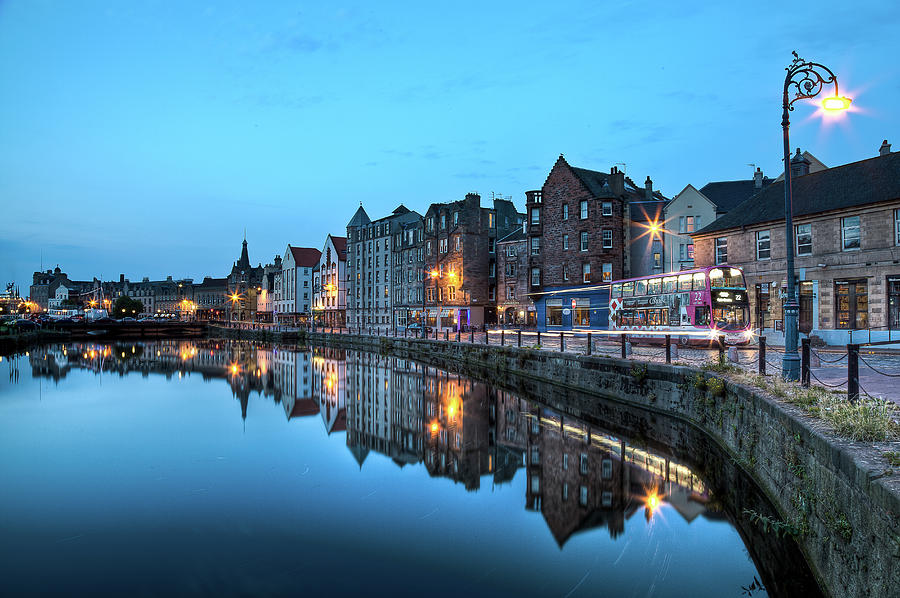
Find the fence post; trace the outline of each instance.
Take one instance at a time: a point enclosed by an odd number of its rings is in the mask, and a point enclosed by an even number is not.
[[[666,363],[671,365],[671,335],[666,333],[665,338],[665,343],[666,347],[665,351]]]
[[[560,331],[560,351],[563,352],[565,351],[565,343],[564,332]]]
[[[521,337],[521,330],[518,330],[517,333],[517,346],[520,347],[522,346]]]
[[[621,353],[621,358],[626,358],[626,337],[625,333],[620,335]]]
[[[592,352],[592,337],[590,332],[588,332],[587,335],[587,345],[586,354],[591,356]]]
[[[485,344],[488,345],[489,345],[489,331],[486,327],[485,329]]]
[[[858,401],[859,397],[859,371],[858,360],[859,344],[847,344],[848,358],[848,399],[852,402]]]
[[[539,329],[537,332],[537,346],[540,347],[541,343],[541,333]]]
[[[461,330],[457,329],[456,334],[456,342],[459,343],[460,341],[460,331]]]
[[[470,344],[474,344],[474,328],[470,328]]]
[[[758,358],[759,363],[758,368],[759,374],[765,376],[766,374],[766,336],[760,336],[758,340],[759,343]]]
[[[810,387],[810,342],[809,338],[803,338],[801,341],[801,385],[804,387]]]

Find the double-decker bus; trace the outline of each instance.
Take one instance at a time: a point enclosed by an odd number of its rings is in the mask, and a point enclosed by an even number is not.
[[[724,335],[726,344],[748,344],[753,336],[750,327],[748,296],[743,275],[740,269],[727,266],[715,266],[612,282],[610,292],[609,329],[625,332],[633,331],[632,341],[661,342],[667,333],[681,344],[709,344]]]

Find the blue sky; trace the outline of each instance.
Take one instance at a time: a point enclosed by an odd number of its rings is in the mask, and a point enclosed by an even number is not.
[[[600,170],[625,162],[628,176],[641,184],[648,174],[669,198],[689,184],[751,177],[751,162],[774,176],[781,168],[780,94],[791,50],[829,66],[838,74],[842,93],[854,96],[854,111],[839,121],[822,121],[811,106],[798,106],[792,116],[792,145],[808,149],[829,166],[872,157],[885,137],[900,150],[900,63],[900,8],[888,2],[743,3],[599,2],[568,3],[458,2],[443,7],[433,3],[215,2],[54,2],[13,0],[0,3],[0,282],[15,280],[26,290],[33,270],[58,264],[74,278],[223,276],[238,256],[245,227],[253,263],[269,261],[288,244],[321,246],[327,233],[340,234],[361,200],[372,217],[382,216],[401,203],[423,212],[430,202],[459,199],[468,191],[509,195],[523,208],[525,190],[539,188],[560,152],[574,165]]]

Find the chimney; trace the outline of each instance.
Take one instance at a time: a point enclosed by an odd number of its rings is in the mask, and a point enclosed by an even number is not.
[[[890,153],[891,153],[891,143],[890,145],[886,139],[885,139],[879,149],[879,154],[880,156],[884,156]]]
[[[466,193],[465,199],[465,203],[467,208],[479,208],[481,204],[481,198],[479,194],[474,192]]]
[[[764,177],[761,169],[757,166],[754,176],[754,185],[755,189],[761,189],[763,186],[763,181]]]
[[[282,259],[280,255],[276,255],[274,259],[274,265],[276,270],[281,270],[282,268]]]
[[[810,165],[810,161],[801,155],[800,148],[797,148],[796,153],[790,161],[791,177],[797,177],[809,174]]]
[[[608,182],[611,191],[615,196],[620,196],[624,194],[624,173],[614,166],[611,170]]]
[[[120,274],[119,282],[124,284],[125,280],[124,274]]]
[[[648,175],[645,181],[645,199],[649,200],[653,200],[653,186],[651,178]]]

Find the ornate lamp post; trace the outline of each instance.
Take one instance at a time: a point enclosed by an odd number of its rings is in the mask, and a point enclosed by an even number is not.
[[[792,217],[792,202],[789,129],[789,112],[793,110],[793,103],[802,99],[810,99],[818,95],[825,84],[834,84],[834,96],[825,98],[822,104],[824,109],[830,111],[840,111],[848,108],[851,102],[849,98],[839,96],[836,76],[831,70],[820,64],[803,60],[793,51],[794,60],[788,68],[783,90],[783,116],[782,120],[784,153],[785,232],[787,284],[787,294],[784,311],[785,350],[782,365],[782,377],[786,380],[795,381],[800,379],[800,357],[798,351],[799,323],[799,305],[796,293],[794,258],[794,239]]]

